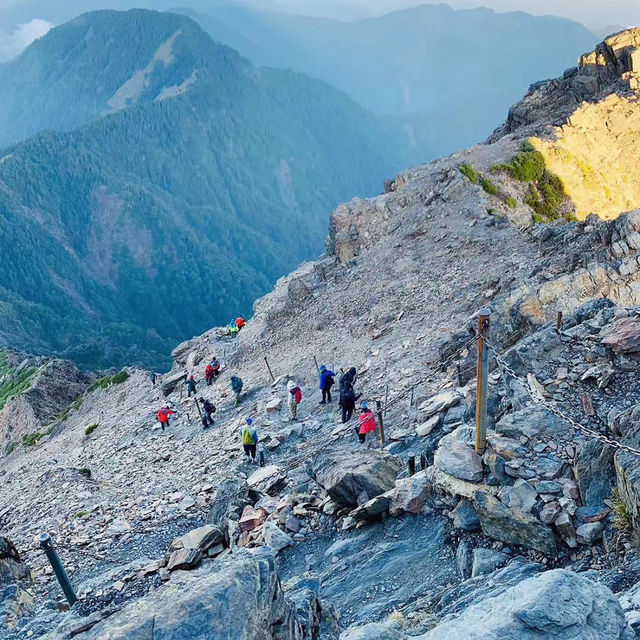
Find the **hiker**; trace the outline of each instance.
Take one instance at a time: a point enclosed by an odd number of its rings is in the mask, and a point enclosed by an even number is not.
[[[221,366],[219,361],[218,361],[216,356],[214,356],[210,364],[212,368],[213,374],[214,379],[218,377],[220,374]]]
[[[363,402],[361,406],[361,412],[359,416],[359,426],[355,428],[361,444],[364,444],[366,440],[366,434],[376,430],[377,427],[374,415],[368,407],[367,402]]]
[[[214,424],[212,414],[216,412],[216,407],[211,401],[200,398],[200,402],[202,403],[203,407],[204,414],[203,419],[203,426],[206,428]]]
[[[340,378],[339,382],[341,394],[342,393],[343,387],[346,382],[349,382],[354,387],[357,377],[356,367],[351,367],[348,372],[343,374]]]
[[[344,423],[348,422],[351,418],[355,409],[355,403],[357,399],[355,392],[350,380],[345,380],[341,391],[340,400],[340,405],[342,409],[342,422]]]
[[[245,324],[246,324],[243,318],[242,317],[238,317],[235,321],[235,326],[237,327],[238,331],[244,328]]]
[[[298,405],[301,401],[302,397],[302,393],[300,387],[296,385],[294,381],[290,380],[287,385],[288,393],[289,391],[288,401],[288,405],[292,421],[297,420],[297,409]]]
[[[150,372],[150,378],[153,386],[155,386],[157,378],[157,375],[154,371]]]
[[[205,374],[205,378],[207,385],[207,386],[211,386],[214,377],[214,373],[213,368],[211,364],[206,365]]]
[[[191,375],[187,381],[185,383],[187,387],[188,391],[188,397],[191,397],[192,394],[196,396],[196,382],[193,375]]]
[[[336,374],[332,371],[327,369],[325,365],[320,366],[320,387],[322,394],[322,399],[319,404],[323,405],[332,402],[331,389],[335,381],[334,379]]]
[[[163,406],[158,412],[156,416],[157,420],[160,424],[163,432],[165,431],[165,427],[169,427],[169,416],[175,414],[176,412],[172,410],[167,406]]]
[[[257,430],[252,426],[253,422],[251,418],[246,418],[246,424],[242,427],[241,435],[244,453],[246,457],[247,462],[252,463],[256,463],[256,455],[258,440]]]
[[[243,381],[237,375],[233,375],[230,380],[232,389],[235,395],[235,406],[238,406],[240,402],[240,399],[243,386]]]

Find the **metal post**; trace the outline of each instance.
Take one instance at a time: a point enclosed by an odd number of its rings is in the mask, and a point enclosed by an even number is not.
[[[313,357],[316,368],[318,373],[319,373],[320,370],[317,359],[316,360],[315,354]]]
[[[485,338],[489,329],[490,323],[490,311],[487,309],[481,309],[478,315],[478,325],[477,346],[478,350],[477,363],[477,383],[476,394],[477,398],[476,409],[476,430],[475,449],[477,454],[481,456],[484,454],[486,447],[486,425],[487,403],[488,369],[488,350],[485,345]]]
[[[464,386],[460,364],[456,362],[456,369],[458,381],[458,385],[461,389]]]
[[[378,417],[379,425],[379,434],[381,446],[384,447],[385,440],[384,431],[384,426],[382,408],[382,403],[378,400],[376,400],[376,408]]]
[[[556,330],[558,333],[561,332],[562,328],[563,320],[563,312],[558,310],[557,314],[556,325]]]
[[[266,356],[264,356],[264,360],[265,362],[270,375],[273,381],[275,382],[275,378],[273,374],[269,364]]]
[[[262,449],[260,449],[259,454],[259,466],[261,467],[265,467],[265,457],[264,450]]]
[[[427,458],[425,454],[423,452],[420,456],[421,470],[425,470],[427,467]]]
[[[59,556],[48,533],[43,533],[40,537],[40,546],[44,551],[49,561],[67,600],[71,607],[78,600]]]
[[[408,462],[408,471],[409,477],[415,475],[415,470],[416,466],[415,462],[415,454],[413,453],[409,453]]]
[[[415,386],[412,386],[410,397],[410,404],[409,408],[411,409],[413,408],[414,400],[414,394]]]

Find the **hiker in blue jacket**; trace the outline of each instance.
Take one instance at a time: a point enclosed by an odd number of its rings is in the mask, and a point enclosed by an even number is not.
[[[335,381],[334,380],[336,374],[332,371],[327,369],[323,364],[320,368],[320,387],[322,394],[322,399],[319,404],[323,405],[332,402],[331,389]]]

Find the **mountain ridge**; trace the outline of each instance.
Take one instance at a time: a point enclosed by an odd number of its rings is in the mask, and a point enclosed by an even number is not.
[[[40,352],[54,352],[86,366],[122,364],[132,361],[166,363],[172,343],[209,327],[211,313],[221,321],[249,311],[252,301],[283,273],[300,261],[321,251],[326,215],[342,199],[376,190],[404,154],[394,139],[394,132],[334,88],[299,74],[252,66],[230,48],[214,43],[197,25],[185,17],[144,11],[92,14],[51,33],[19,59],[18,67],[53,41],[56,50],[60,39],[75,58],[76,72],[66,84],[72,94],[78,82],[95,91],[114,47],[116,59],[127,55],[117,48],[115,37],[145,40],[143,53],[122,69],[80,119],[72,113],[68,131],[43,133],[5,148],[0,165],[0,204],[6,215],[2,236],[8,266],[0,276],[6,304],[0,311],[5,343]],[[143,71],[167,42],[173,42],[174,63],[156,63],[146,76]],[[128,105],[110,115],[98,116],[115,94],[122,98],[128,90]],[[69,96],[63,90],[49,109],[69,118],[64,106]],[[93,84],[77,70],[94,62]],[[167,91],[167,87],[180,87],[192,77],[196,68],[198,77],[183,91]],[[184,35],[171,39],[179,30],[195,32],[195,42]],[[95,46],[100,64],[96,65],[90,46]],[[52,88],[60,86],[54,73]]]

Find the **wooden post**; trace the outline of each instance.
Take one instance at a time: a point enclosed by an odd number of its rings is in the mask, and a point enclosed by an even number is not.
[[[485,345],[485,338],[489,329],[490,321],[490,311],[487,309],[481,309],[478,315],[478,329],[477,342],[478,354],[477,358],[476,419],[476,431],[475,448],[476,452],[479,456],[483,455],[486,449],[486,425],[487,403],[488,371],[488,350]]]
[[[413,408],[414,400],[414,394],[415,386],[412,386],[411,390],[410,399],[410,403],[409,408],[411,409]]]
[[[265,457],[264,450],[262,449],[260,449],[258,453],[259,455],[259,465],[260,467],[264,467],[265,465]]]
[[[562,310],[557,312],[556,325],[556,330],[558,333],[561,332],[562,328],[563,320],[563,314]]]
[[[320,370],[317,359],[316,358],[314,354],[313,358],[318,374],[320,371]]]
[[[415,462],[415,454],[413,453],[409,453],[408,462],[408,471],[409,477],[415,475],[415,469],[416,465]]]
[[[275,382],[275,378],[273,374],[269,364],[266,356],[264,356],[264,360],[268,370],[273,382]]]
[[[385,390],[384,409],[384,414],[386,415],[388,399],[389,388],[389,384],[387,382]]]
[[[378,416],[379,428],[379,434],[381,446],[384,447],[385,440],[384,431],[384,425],[382,407],[382,403],[378,400],[376,400],[376,407]]]
[[[461,389],[464,385],[462,377],[461,368],[459,363],[456,363],[456,369],[458,381],[458,385]]]

